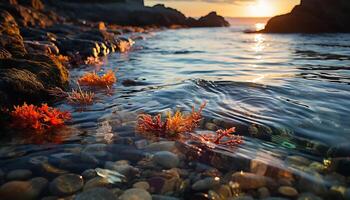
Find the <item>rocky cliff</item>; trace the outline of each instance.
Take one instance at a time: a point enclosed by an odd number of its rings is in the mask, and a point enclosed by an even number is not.
[[[322,33],[329,32],[327,33],[342,32],[350,32],[350,1],[346,0],[302,0],[300,4],[294,7],[290,13],[274,17],[269,20],[265,28],[262,32],[271,33]]]

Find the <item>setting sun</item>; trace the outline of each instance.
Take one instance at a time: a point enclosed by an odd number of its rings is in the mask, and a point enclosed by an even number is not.
[[[273,15],[274,11],[275,13],[274,9],[271,4],[270,4],[264,0],[257,0],[256,2],[251,5],[248,6],[248,12],[250,16],[255,17],[264,17]]]

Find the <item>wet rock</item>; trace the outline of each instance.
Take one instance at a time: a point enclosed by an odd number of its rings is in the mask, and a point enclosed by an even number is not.
[[[75,174],[65,174],[55,178],[50,184],[50,190],[52,194],[59,196],[66,196],[74,193],[82,189],[83,187],[83,180],[82,176]]]
[[[319,197],[312,193],[303,193],[301,194],[300,194],[297,200],[321,200],[323,199]]]
[[[198,191],[203,191],[207,190],[212,189],[220,184],[220,178],[216,177],[215,178],[209,177],[204,179],[203,179],[196,182],[192,185],[192,189]]]
[[[47,196],[45,197],[44,197],[40,200],[57,200],[60,198],[56,196]]]
[[[266,186],[271,187],[274,181],[267,177],[245,172],[244,173],[240,172],[237,172],[231,175],[231,181],[236,182],[238,183],[240,188],[243,189],[257,189],[261,187],[265,187]]]
[[[192,19],[187,20],[189,26],[196,27],[225,27],[229,26],[229,23],[221,16],[217,15],[217,13],[216,12],[212,12],[207,15],[200,18],[196,21]]]
[[[177,155],[168,151],[162,151],[155,153],[152,159],[154,163],[161,165],[163,167],[168,169],[177,167],[179,165],[180,161]]]
[[[152,197],[146,190],[135,188],[131,189],[129,189],[124,192],[119,198],[121,200],[152,200]]]
[[[288,199],[280,197],[270,197],[263,199],[264,200],[288,200]]]
[[[254,200],[254,198],[250,196],[240,196],[232,198],[232,200]]]
[[[82,153],[90,154],[91,155],[97,157],[103,157],[107,155],[107,150],[106,152],[107,146],[106,144],[99,143],[101,144],[91,144],[86,146],[82,151]]]
[[[294,197],[298,196],[298,192],[295,188],[288,186],[282,186],[278,188],[278,192],[282,195],[288,197]]]
[[[96,165],[99,163],[99,160],[94,156],[90,154],[85,152],[81,152],[80,155],[81,161],[88,163],[90,163]]]
[[[148,191],[150,188],[150,186],[148,182],[144,181],[139,181],[141,182],[137,182],[133,184],[133,187],[136,188],[143,189]]]
[[[33,173],[29,170],[25,169],[18,169],[16,170],[11,171],[7,174],[6,178],[11,181],[12,180],[26,180],[30,178],[31,178],[32,174]]]
[[[317,195],[321,195],[325,194],[327,190],[325,181],[319,173],[313,171],[307,170],[306,173],[308,173],[309,176],[304,176],[300,177],[300,179],[298,183],[298,190],[301,191],[307,192],[311,192]]]
[[[229,185],[220,185],[220,188],[219,186],[216,190],[215,188],[216,193],[218,193],[219,194],[221,198],[228,199],[228,198],[233,196],[231,189]]]
[[[91,179],[96,177],[97,175],[96,171],[94,170],[96,169],[89,169],[85,170],[82,174],[82,175],[85,181],[87,181]]]
[[[149,183],[150,187],[150,191],[154,192],[152,193],[162,194],[166,194],[170,192],[173,192],[178,191],[181,186],[182,182],[182,180],[178,177],[177,176],[165,177],[156,176],[148,179],[147,182]]]
[[[147,151],[172,151],[176,149],[175,144],[175,142],[173,141],[159,141],[161,142],[157,142],[149,144],[145,149]]]
[[[14,199],[19,200],[28,200],[37,199],[43,191],[44,189],[47,185],[48,181],[44,178],[38,177],[39,178],[34,178],[28,181],[11,181],[4,184],[0,187],[0,195],[1,199],[6,200],[10,200]]]
[[[113,192],[105,188],[94,188],[89,190],[88,190],[81,193],[76,196],[75,200],[115,200],[117,199]]]
[[[147,140],[143,139],[141,140],[139,140],[135,142],[135,145],[137,149],[143,149],[147,146],[148,142]]]
[[[110,184],[107,178],[100,177],[97,177],[93,178],[86,182],[86,184],[85,184],[83,189],[84,191],[88,190],[92,188],[101,187],[108,187]]]
[[[266,172],[268,168],[268,166],[264,163],[258,160],[251,160],[250,167],[250,172],[255,174],[263,176]]]
[[[116,171],[122,174],[128,178],[132,178],[133,177],[139,173],[139,169],[136,168],[130,165],[129,165],[128,161],[125,161],[124,160],[115,162],[107,161],[105,164],[105,168],[108,169],[115,171]]]

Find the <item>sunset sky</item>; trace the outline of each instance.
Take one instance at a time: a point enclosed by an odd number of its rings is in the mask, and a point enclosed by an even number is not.
[[[289,12],[294,6],[300,3],[300,0],[145,0],[146,5],[164,4],[167,6],[175,8],[181,11],[187,16],[197,17],[205,15],[211,11],[217,11],[221,15],[228,17],[268,17]]]

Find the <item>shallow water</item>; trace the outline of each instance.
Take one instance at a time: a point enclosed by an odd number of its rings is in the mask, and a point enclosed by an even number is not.
[[[143,140],[141,136],[134,136],[135,121],[138,113],[165,113],[171,109],[190,111],[193,105],[199,106],[203,101],[208,102],[204,112],[205,119],[200,129],[206,130],[212,121],[219,129],[235,126],[238,134],[244,136],[245,144],[238,146],[236,150],[220,148],[216,150],[221,155],[234,158],[241,157],[249,160],[254,159],[269,165],[290,170],[301,176],[307,176],[299,167],[283,162],[289,155],[299,155],[322,164],[330,147],[339,144],[350,144],[350,100],[350,34],[326,34],[314,35],[292,34],[287,35],[271,34],[245,34],[241,32],[254,24],[227,28],[167,30],[144,35],[145,40],[138,40],[132,51],[124,54],[114,54],[105,59],[105,63],[99,67],[87,66],[71,71],[72,84],[82,73],[96,69],[117,69],[118,82],[112,89],[112,95],[103,90],[96,91],[98,99],[94,105],[82,108],[68,105],[59,101],[56,106],[73,112],[73,117],[63,137],[57,139],[62,144],[51,144],[52,139],[41,138],[28,141],[27,138],[16,137],[4,140],[0,151],[1,165],[4,171],[19,168],[35,156],[44,155],[49,158],[50,165],[60,168],[66,167],[56,163],[66,156],[74,156],[74,149],[83,149],[90,144],[101,143],[108,144],[109,151],[114,157],[100,157],[98,165],[103,165],[103,160],[129,159],[120,152],[136,141]],[[66,170],[78,173],[95,165],[82,164],[78,166],[68,166]],[[128,86],[122,84],[125,79],[135,80],[137,85]],[[45,174],[31,166],[37,175]],[[230,170],[230,163],[226,163],[227,167],[223,167],[224,171]],[[130,150],[134,150],[136,145],[131,145]]]

